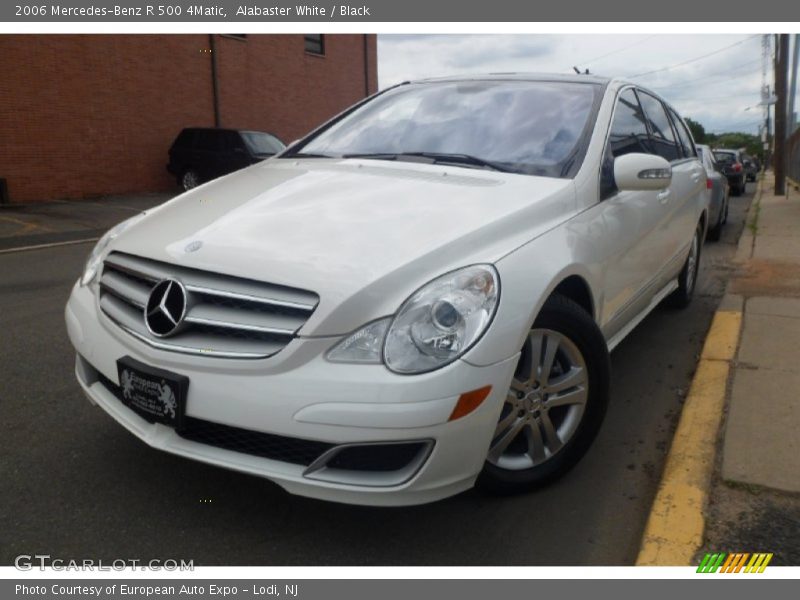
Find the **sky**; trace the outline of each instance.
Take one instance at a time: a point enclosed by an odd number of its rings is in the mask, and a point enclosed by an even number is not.
[[[407,35],[383,34],[378,36],[378,62],[379,88],[383,88],[409,79],[453,75],[496,72],[540,72],[573,73],[572,67],[587,68],[594,74],[627,78],[657,92],[674,105],[681,115],[698,121],[709,131],[715,133],[734,131],[756,133],[764,118],[763,108],[759,106],[762,81],[761,35],[663,35],[607,34],[512,35],[508,34],[474,35],[457,34],[437,35]],[[767,82],[772,87],[771,61]]]

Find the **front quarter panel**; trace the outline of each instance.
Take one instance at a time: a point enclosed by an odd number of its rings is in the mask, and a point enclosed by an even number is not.
[[[501,298],[494,320],[484,339],[465,356],[465,360],[475,365],[482,366],[499,362],[519,352],[536,317],[547,299],[561,282],[571,276],[579,276],[587,285],[596,308],[599,295],[604,261],[599,257],[612,251],[611,245],[603,242],[604,237],[599,230],[588,238],[586,233],[603,226],[599,221],[591,222],[583,217],[586,212],[519,248],[496,263],[501,283]]]

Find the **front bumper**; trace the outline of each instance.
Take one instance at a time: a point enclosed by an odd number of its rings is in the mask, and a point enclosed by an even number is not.
[[[76,374],[85,394],[127,429],[152,447],[207,463],[268,478],[292,493],[332,501],[372,505],[410,505],[434,501],[470,488],[482,467],[517,360],[517,355],[490,366],[477,367],[460,360],[440,370],[416,376],[395,375],[380,365],[330,364],[323,355],[339,338],[296,338],[273,358],[262,360],[236,360],[182,355],[146,346],[119,329],[99,310],[93,290],[75,285],[65,311],[68,334],[78,354]],[[385,473],[318,472],[304,465],[257,456],[187,439],[168,426],[148,422],[123,404],[108,385],[118,383],[116,360],[124,356],[189,377],[190,382],[186,404],[186,416],[223,426],[336,445],[421,441],[429,444],[403,478],[387,478]],[[452,422],[447,421],[461,393],[492,385],[491,394],[473,413]]]

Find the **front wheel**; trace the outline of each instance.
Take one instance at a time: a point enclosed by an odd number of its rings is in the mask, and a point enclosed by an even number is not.
[[[578,304],[562,296],[554,296],[546,303],[527,337],[490,446],[484,468],[476,482],[479,487],[494,493],[509,494],[533,489],[560,477],[573,467],[588,450],[598,431],[604,417],[608,400],[610,365],[606,342],[595,322]]]

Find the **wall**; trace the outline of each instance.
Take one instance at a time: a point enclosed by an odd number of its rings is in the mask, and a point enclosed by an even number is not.
[[[210,43],[208,35],[1,35],[0,44],[0,178],[6,178],[11,202],[94,197],[106,194],[138,193],[174,189],[175,182],[166,171],[167,150],[178,131],[185,126],[214,126]],[[364,96],[364,35],[326,35],[326,56],[318,57],[304,52],[303,35],[249,35],[245,41],[216,35],[221,126],[270,131],[289,142]],[[376,47],[375,36],[367,36],[370,92],[377,88]]]

